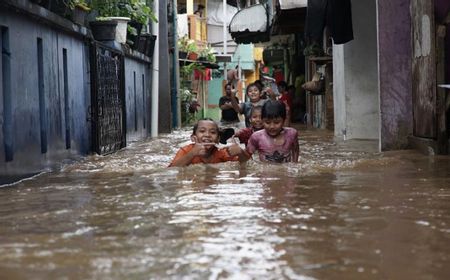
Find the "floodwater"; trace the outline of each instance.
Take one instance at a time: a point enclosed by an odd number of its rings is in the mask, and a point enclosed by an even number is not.
[[[413,151],[378,153],[376,143],[372,141],[353,141],[337,142],[328,131],[300,131],[301,161],[297,164],[273,165],[252,161],[245,164],[227,163],[212,165],[195,165],[183,168],[166,168],[181,143],[187,141],[190,131],[184,130],[142,143],[133,143],[125,149],[109,156],[91,156],[79,162],[64,166],[61,171],[45,173],[28,180],[0,188],[0,279],[450,279],[450,156],[425,156]]]

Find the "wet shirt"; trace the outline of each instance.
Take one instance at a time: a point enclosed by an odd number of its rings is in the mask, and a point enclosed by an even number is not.
[[[284,138],[284,143],[280,145],[276,145],[274,142],[274,138],[267,134],[265,129],[258,131],[253,133],[248,142],[246,149],[251,155],[258,150],[260,160],[267,162],[278,162],[276,163],[293,162],[294,160],[294,155],[293,151],[298,143],[298,134],[297,130],[293,128],[285,127],[281,133],[283,134]]]
[[[206,160],[204,157],[198,156],[194,156],[190,163],[188,164],[209,163],[217,163],[229,161],[239,161],[238,156],[230,156],[227,150],[228,149],[220,149],[214,148],[214,150],[212,153],[211,157]],[[171,167],[175,161],[184,156],[192,150],[195,144],[190,144],[183,147],[179,150],[170,164],[169,167]]]
[[[240,130],[234,135],[239,138],[240,142],[240,143],[244,143],[246,146],[248,143],[248,141],[252,134],[255,132],[253,128],[252,127],[248,127]]]
[[[222,110],[221,115],[222,115],[221,120],[223,122],[238,122],[240,121],[237,113],[233,108],[228,108],[230,109],[226,109]],[[226,96],[222,96],[219,100],[219,107],[223,105],[228,102],[231,102],[231,97]],[[234,98],[236,99],[237,103],[239,102],[237,98],[235,96]]]

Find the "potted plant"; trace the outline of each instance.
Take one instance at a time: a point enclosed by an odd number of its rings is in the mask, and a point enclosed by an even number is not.
[[[180,89],[181,109],[182,107],[181,114],[181,120],[183,125],[189,125],[193,123],[195,121],[198,110],[200,107],[200,105],[197,99],[196,93],[185,87]]]
[[[194,40],[190,39],[186,36],[182,36],[178,41],[179,56],[182,59],[187,57],[192,60],[196,60],[197,56],[198,56],[197,51],[197,46]]]
[[[157,36],[152,34],[144,33],[139,36],[139,41],[137,50],[142,53],[149,57],[152,57]]]
[[[48,3],[48,5],[44,6],[52,12],[61,16],[64,17],[68,16],[70,11],[68,0],[49,0]],[[44,3],[45,3],[45,1],[41,1]]]
[[[99,41],[110,41],[115,40],[116,37],[117,21],[106,18],[101,17],[97,17],[95,21],[91,21],[89,24],[94,38]]]
[[[117,22],[116,26],[116,30],[115,41],[122,43],[126,43],[127,23],[131,20],[127,16],[125,6],[127,4],[122,1],[124,0],[111,0],[107,1],[101,0],[93,0],[92,5],[93,9],[97,11],[98,15],[95,22],[113,21]],[[94,23],[94,25],[102,25],[102,23]],[[93,26],[91,21],[91,27]]]
[[[131,19],[128,24],[127,31],[128,29],[127,36],[127,41],[132,47],[137,50],[140,39],[142,29],[148,25],[150,21],[158,22],[150,6],[141,0],[129,0],[129,3],[125,4],[125,8],[127,15]]]
[[[201,61],[205,61],[213,63],[216,61],[215,52],[215,51],[209,44],[207,45],[199,51],[199,60]]]
[[[91,10],[89,6],[86,2],[85,0],[69,0],[68,4],[71,11],[72,11],[71,16],[72,21],[77,24],[84,25],[85,25],[86,17],[90,10]]]

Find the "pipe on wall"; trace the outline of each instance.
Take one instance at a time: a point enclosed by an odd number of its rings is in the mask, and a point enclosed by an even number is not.
[[[151,137],[153,138],[158,136],[158,129],[159,97],[159,21],[152,24],[152,34],[156,35],[156,39],[153,56],[152,81],[151,106]],[[153,10],[157,14],[157,18],[159,18],[159,6],[158,1],[153,1]]]

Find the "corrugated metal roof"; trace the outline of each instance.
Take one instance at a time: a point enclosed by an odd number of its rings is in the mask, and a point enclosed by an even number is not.
[[[257,5],[241,10],[234,16],[230,24],[229,29],[231,33],[236,32],[241,32],[245,31],[252,32],[263,32],[267,30],[267,13],[263,5]]]

